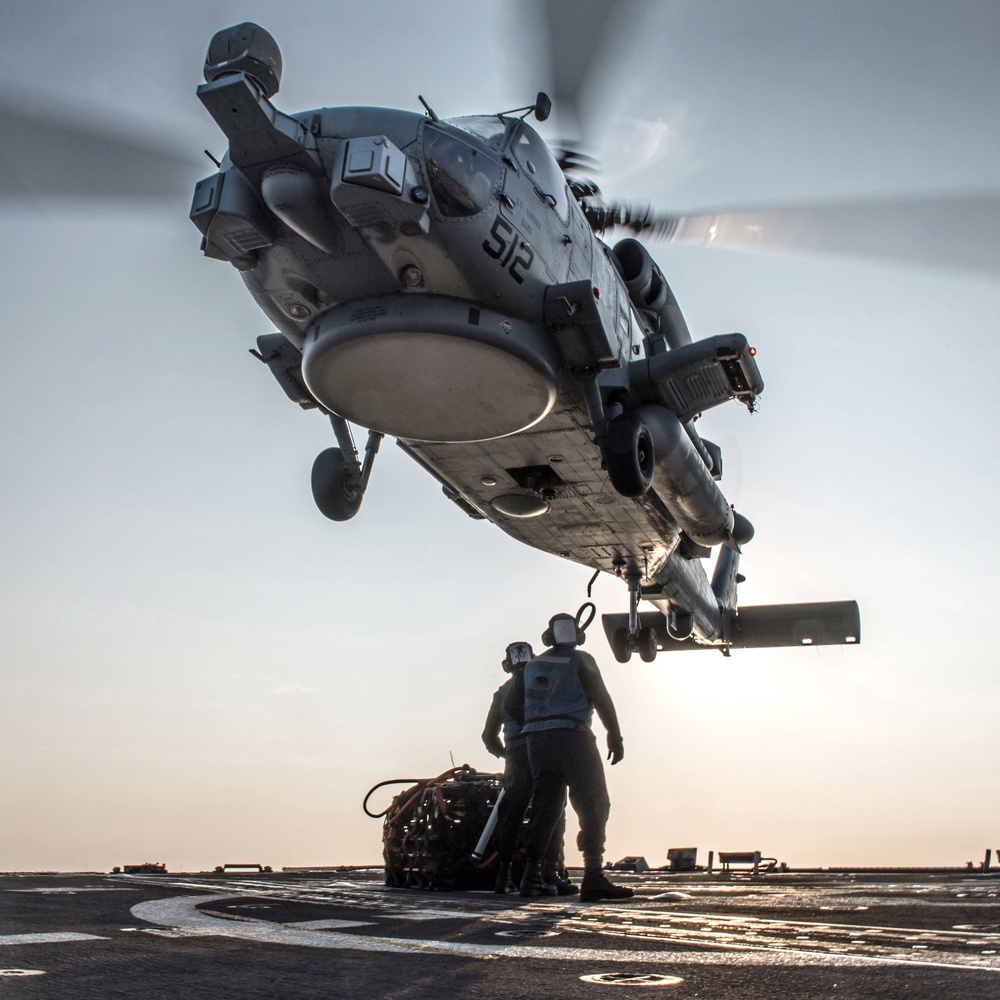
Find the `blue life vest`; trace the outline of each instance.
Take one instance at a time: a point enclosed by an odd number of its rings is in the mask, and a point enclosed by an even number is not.
[[[582,655],[573,646],[555,646],[531,660],[524,668],[524,734],[553,729],[590,729],[593,713],[593,706],[579,678],[579,671]]]

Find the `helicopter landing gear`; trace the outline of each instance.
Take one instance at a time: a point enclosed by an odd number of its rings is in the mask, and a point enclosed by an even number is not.
[[[636,634],[636,647],[641,659],[645,662],[650,663],[655,660],[657,652],[656,637],[654,629],[650,627],[641,627]]]
[[[639,627],[638,603],[640,598],[640,577],[636,574],[630,574],[627,578],[630,599],[629,626],[616,628],[611,636],[610,642],[613,654],[619,663],[628,663],[633,652],[637,652],[643,661],[649,663],[655,660],[657,653],[657,638],[655,630],[650,626]]]
[[[643,661],[649,663],[654,661],[657,653],[657,642],[655,630],[649,627],[643,627],[638,630],[634,637],[630,637],[625,627],[618,627],[613,633],[611,639],[611,646],[613,654],[618,662],[627,663],[631,658],[633,651],[637,652]]]
[[[611,646],[613,654],[616,660],[621,663],[626,663],[630,660],[632,651],[630,647],[628,631],[625,627],[619,627],[614,630],[611,637]]]
[[[359,509],[363,495],[360,489],[360,464],[348,463],[340,448],[328,448],[318,455],[313,465],[311,478],[312,490],[315,502],[321,513],[331,520],[346,521],[353,517]]]
[[[612,484],[618,493],[627,497],[640,497],[646,493],[652,483],[654,471],[654,449],[651,435],[642,418],[635,413],[625,412],[611,420],[608,425],[606,458],[608,474]]]
[[[359,510],[383,435],[379,432],[369,431],[365,452],[364,466],[361,465],[349,426],[343,418],[330,414],[330,420],[338,440],[339,447],[326,449],[317,456],[312,469],[311,481],[314,500],[321,513],[331,520],[344,521],[351,519]]]

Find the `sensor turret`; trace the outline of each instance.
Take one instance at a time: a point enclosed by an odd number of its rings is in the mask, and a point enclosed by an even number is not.
[[[205,80],[210,83],[225,75],[243,72],[253,79],[267,98],[272,97],[279,89],[282,66],[281,54],[276,42],[266,30],[251,22],[245,22],[216,32],[211,40],[205,62],[204,71]]]

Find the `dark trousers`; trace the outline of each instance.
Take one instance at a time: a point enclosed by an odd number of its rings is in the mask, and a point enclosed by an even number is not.
[[[588,729],[551,729],[528,734],[527,744],[532,776],[533,806],[525,841],[527,859],[537,861],[544,857],[558,819],[559,810],[563,810],[567,788],[570,802],[579,819],[580,831],[577,839],[578,847],[584,855],[603,855],[606,827],[610,809],[603,764],[593,733]]]
[[[522,833],[525,813],[532,798],[533,782],[526,740],[521,740],[506,747],[503,784],[504,792],[494,836],[494,843],[502,860],[509,861],[516,853]],[[563,865],[563,841],[565,833],[565,792],[563,792],[547,848],[543,853],[546,861],[561,869]]]

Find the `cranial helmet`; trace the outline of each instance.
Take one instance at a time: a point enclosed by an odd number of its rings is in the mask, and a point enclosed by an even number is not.
[[[559,613],[550,618],[548,626],[542,636],[542,641],[546,646],[563,645],[579,646],[585,642],[587,628],[592,622],[596,615],[596,608],[593,602],[588,601],[582,605],[575,616],[565,612]]]
[[[582,645],[585,640],[585,631],[579,627],[577,620],[574,616],[568,613],[560,613],[550,618],[548,626],[542,636],[542,641],[546,646],[563,645],[571,645],[575,646]]]
[[[534,655],[533,650],[530,644],[525,642],[515,642],[508,645],[505,652],[505,656],[501,664],[505,672],[510,673],[514,670],[521,668],[531,660]]]

